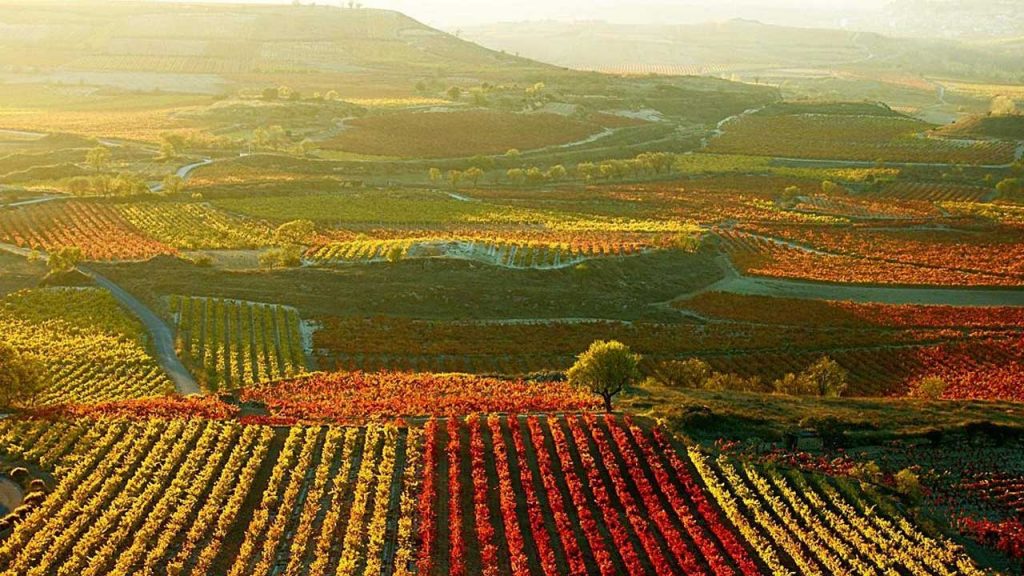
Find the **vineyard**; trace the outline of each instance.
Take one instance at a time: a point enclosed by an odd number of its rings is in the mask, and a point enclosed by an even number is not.
[[[83,421],[72,424],[41,420],[0,422],[3,455],[59,468],[54,489],[26,512],[0,544],[0,567],[12,573],[137,574],[223,572],[229,574],[753,574],[797,572],[804,574],[982,574],[961,549],[944,537],[925,533],[875,489],[837,478],[742,464],[693,449],[679,452],[664,431],[646,429],[623,417],[472,415],[444,420],[429,420],[421,427],[268,427],[207,420]]]
[[[305,354],[300,317],[294,308],[279,305],[208,298],[172,296],[168,302],[177,329],[179,349],[211,390],[228,389],[293,376],[305,370]]]
[[[141,260],[162,254],[174,254],[173,248],[146,236],[126,220],[124,216],[111,205],[72,201],[68,202],[42,204],[0,213],[0,241],[39,251],[51,251],[59,248],[75,246],[81,249],[85,258],[89,260]]]
[[[0,544],[0,566],[9,573],[72,574],[123,574],[210,573],[234,528],[274,437],[272,429],[201,420],[154,420],[139,423],[99,420],[72,424],[37,422],[6,424],[5,451],[17,450],[19,441],[30,447],[20,457],[60,468],[59,481],[41,504],[30,512]]]
[[[241,400],[263,402],[272,416],[297,421],[328,421],[340,423],[363,422],[367,420],[387,421],[404,417],[452,417],[477,412],[557,412],[595,409],[598,405],[598,397],[562,382],[511,381],[460,374],[381,372],[373,373],[351,372],[331,373],[315,373],[310,376],[242,390]]]
[[[713,140],[709,149],[713,153],[830,160],[835,159],[867,161],[972,164],[1005,164],[1013,161],[1016,147],[1012,142],[976,141],[968,142],[918,136],[932,127],[909,117],[808,113],[804,114],[756,114],[743,117],[727,124],[723,134]]]
[[[894,232],[832,227],[822,229],[749,225],[756,233],[728,230],[719,232],[724,248],[738,269],[749,275],[813,280],[822,282],[843,283],[970,286],[1020,286],[1024,278],[1020,264],[1023,260],[1011,256],[1022,248],[1012,237],[979,239],[972,235],[957,235],[947,232],[924,233],[911,230]]]
[[[449,111],[441,112],[398,113],[350,121],[346,130],[330,141],[323,144],[325,148],[380,156],[434,158],[465,157],[480,154],[503,154],[511,148],[529,150],[578,141],[598,132],[598,127],[555,114],[515,114],[487,111]],[[443,146],[435,136],[442,131],[447,134]]]
[[[510,268],[552,269],[572,266],[588,259],[607,256],[621,256],[639,252],[645,248],[640,241],[613,243],[614,239],[600,243],[579,242],[575,244],[538,241],[527,241],[523,242],[452,237],[448,238],[424,238],[389,240],[360,240],[327,244],[312,248],[306,254],[306,258],[313,262],[327,264],[380,262],[392,262],[400,260],[426,258],[449,258],[473,260]]]
[[[0,299],[0,333],[16,348],[39,359],[45,368],[44,389],[32,400],[35,405],[47,405],[80,402],[95,402],[164,394],[173,390],[171,383],[161,369],[146,351],[143,330],[117,303],[107,292],[93,289],[38,289],[18,292]]]
[[[216,210],[205,204],[126,204],[118,207],[125,219],[146,235],[161,243],[182,250],[211,249],[235,249],[258,248],[272,244],[272,232],[269,226],[262,222],[234,217]]]

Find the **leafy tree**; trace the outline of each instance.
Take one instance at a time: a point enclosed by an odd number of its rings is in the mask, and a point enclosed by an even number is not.
[[[512,148],[505,152],[504,156],[508,159],[513,161],[517,161],[521,158],[521,153],[517,148]]]
[[[794,185],[786,187],[780,196],[779,201],[782,206],[793,206],[801,194],[801,189],[797,186]]]
[[[593,163],[589,162],[578,163],[576,167],[576,173],[578,177],[586,181],[591,181],[598,172],[597,166]]]
[[[705,361],[697,357],[685,360],[677,360],[665,362],[660,365],[657,374],[658,379],[668,387],[693,389],[702,388],[712,373],[712,367]]]
[[[453,189],[457,189],[459,184],[463,177],[463,172],[456,170],[449,170],[448,175],[448,180]]]
[[[824,397],[840,397],[848,385],[847,378],[849,373],[833,360],[826,356],[819,360],[802,373],[800,377],[804,379],[811,394]]]
[[[91,149],[86,156],[86,163],[97,172],[102,171],[107,168],[111,159],[111,153],[109,149],[102,146]]]
[[[429,168],[428,174],[430,181],[435,184],[441,181],[443,177],[443,174],[440,168],[435,167]]]
[[[401,260],[405,255],[405,251],[403,247],[398,245],[390,247],[386,255],[387,262],[397,262]]]
[[[471,166],[476,167],[484,171],[488,171],[494,169],[496,164],[495,160],[491,157],[487,156],[479,155],[471,159],[470,164]]]
[[[520,168],[514,168],[508,170],[506,174],[510,182],[517,185],[522,183],[525,179],[525,171]]]
[[[827,357],[823,357],[798,375],[790,373],[774,382],[774,388],[777,393],[792,395],[800,395],[830,397],[839,397],[846,390],[848,373],[839,364]]]
[[[302,251],[300,246],[289,245],[265,251],[259,255],[258,259],[260,267],[271,269],[279,267],[292,267],[299,266],[302,262]]]
[[[178,155],[177,149],[174,143],[167,139],[162,139],[160,146],[160,154],[159,159],[168,160],[176,158]]]
[[[315,232],[315,225],[312,221],[305,219],[300,219],[287,222],[278,226],[275,232],[275,241],[280,244],[291,245],[300,245],[307,241]]]
[[[471,181],[472,185],[475,187],[480,179],[484,174],[483,170],[475,166],[474,166],[464,171],[464,177]]]
[[[1021,179],[1017,178],[1007,178],[1000,181],[996,186],[996,190],[999,196],[1004,199],[1012,199],[1021,194],[1024,189]]]
[[[20,353],[9,343],[0,340],[0,407],[9,408],[19,405],[27,405],[31,403],[42,388],[43,382],[43,372],[41,363],[33,358]]]
[[[588,388],[603,398],[606,411],[612,412],[612,398],[637,381],[640,376],[639,366],[640,356],[632,352],[628,346],[617,341],[594,341],[587,350],[579,356],[576,362],[567,372],[568,381],[574,385]]]
[[[833,182],[829,180],[822,181],[821,188],[822,192],[828,195],[832,195],[844,193],[845,191],[842,186]]]
[[[527,170],[525,174],[526,178],[530,183],[535,184],[545,181],[545,174],[540,168],[536,167],[532,167]]]
[[[751,392],[760,391],[762,387],[762,380],[757,376],[746,378],[734,373],[729,373],[713,372],[703,383],[703,388],[707,390],[718,391],[728,391]]]
[[[554,166],[550,168],[547,174],[547,178],[554,180],[561,180],[565,179],[567,175],[567,171],[565,167],[559,164]]]
[[[899,471],[894,478],[896,491],[907,497],[913,502],[919,502],[923,495],[923,490],[918,475],[908,468]]]
[[[450,100],[454,101],[458,101],[461,97],[462,93],[462,89],[457,86],[451,86],[447,91],[447,95]]]
[[[62,247],[50,252],[48,257],[47,264],[51,274],[68,272],[74,269],[81,263],[84,258],[81,248],[74,246]]]
[[[176,174],[167,174],[162,181],[162,189],[165,194],[177,194],[183,189],[185,182],[183,178]]]

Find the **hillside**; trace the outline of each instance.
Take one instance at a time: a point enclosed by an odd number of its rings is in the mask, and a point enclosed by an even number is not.
[[[987,46],[950,41],[898,38],[849,30],[792,27],[766,24],[751,20],[736,19],[728,21],[681,25],[625,25],[602,22],[527,22],[495,24],[467,29],[464,37],[488,47],[568,67],[630,73],[695,74],[715,75],[735,73],[767,74],[788,69],[814,70],[820,75],[830,75],[838,69],[957,75],[990,79],[1000,78],[1015,79],[1023,72],[1019,55],[1011,45]]]
[[[42,2],[4,2],[0,8],[0,80],[20,84],[44,81],[112,87],[217,94],[238,86],[267,85],[273,78],[296,85],[378,85],[410,75],[434,74],[440,71],[456,74],[486,74],[499,70],[507,76],[511,71],[544,69],[543,65],[491,51],[428,27],[400,13],[380,10],[309,6],[143,3],[65,4]]]
[[[950,137],[971,138],[986,138],[1016,140],[1024,139],[1024,115],[1009,115],[1001,116],[991,115],[970,118],[949,126],[943,129],[943,134]]]

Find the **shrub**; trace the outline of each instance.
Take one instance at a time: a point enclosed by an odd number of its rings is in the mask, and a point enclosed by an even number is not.
[[[899,471],[895,476],[895,487],[898,492],[914,502],[919,501],[923,495],[923,490],[918,475],[909,468],[906,468]]]
[[[935,400],[940,399],[948,388],[948,383],[942,378],[935,376],[930,376],[921,379],[915,383],[911,385],[911,395],[918,398],[922,398],[930,400]]]
[[[712,374],[711,366],[704,360],[697,358],[693,358],[679,361],[669,361],[661,363],[658,369],[659,380],[666,386],[677,388],[702,388],[705,382]]]

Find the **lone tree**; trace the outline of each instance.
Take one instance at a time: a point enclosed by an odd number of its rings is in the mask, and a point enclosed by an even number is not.
[[[822,358],[812,365],[801,374],[811,394],[823,397],[840,397],[846,388],[848,372],[828,356]]]
[[[102,146],[91,149],[86,156],[86,162],[97,172],[103,171],[109,164],[111,157],[111,153],[109,149]]]
[[[571,384],[588,388],[603,397],[605,410],[611,413],[613,397],[638,380],[640,376],[639,367],[640,356],[631,352],[628,346],[617,341],[594,341],[587,350],[581,354],[576,362],[567,372],[568,379]]]
[[[38,361],[21,354],[9,343],[0,340],[0,408],[6,408],[30,403],[40,391],[42,386],[42,370]]]
[[[184,179],[177,174],[167,174],[162,180],[162,191],[166,194],[177,194],[181,192],[184,187],[185,183]]]
[[[58,274],[68,272],[74,269],[83,261],[84,257],[82,250],[78,247],[63,247],[49,253],[47,264],[51,274]]]

